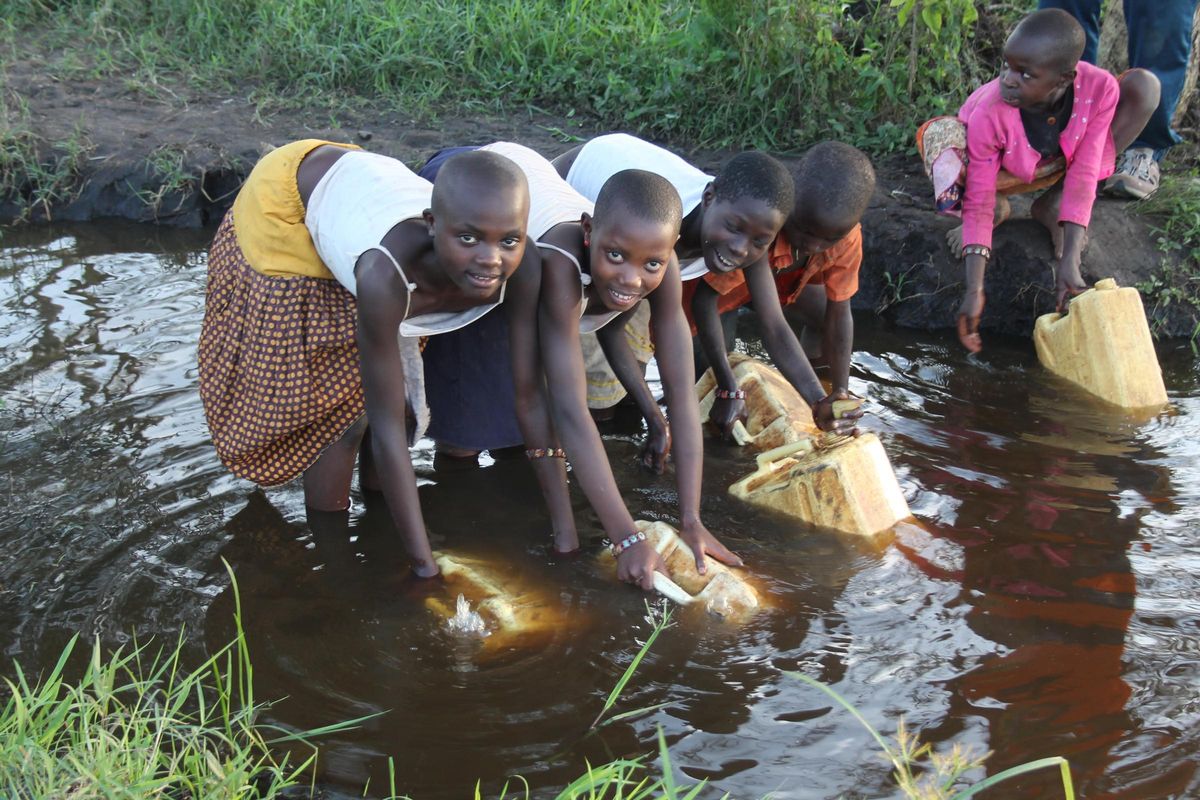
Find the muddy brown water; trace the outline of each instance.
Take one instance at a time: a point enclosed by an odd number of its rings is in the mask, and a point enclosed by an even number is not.
[[[722,491],[753,459],[716,443],[707,447],[704,517],[766,583],[772,610],[737,629],[682,611],[651,652],[613,713],[665,702],[663,709],[584,734],[649,629],[643,597],[598,571],[590,555],[558,564],[547,555],[547,519],[523,459],[484,459],[481,468],[435,463],[427,446],[416,452],[425,515],[436,547],[489,560],[510,580],[545,592],[563,617],[551,636],[484,652],[455,640],[402,579],[403,559],[385,512],[358,499],[349,517],[307,521],[298,485],[262,493],[224,471],[210,447],[196,389],[195,347],[202,313],[206,233],[95,223],[5,231],[0,246],[0,674],[47,668],[74,632],[116,644],[185,633],[193,657],[231,638],[233,599],[222,558],[237,572],[259,698],[278,698],[264,720],[286,727],[310,727],[383,711],[358,729],[324,740],[319,780],[326,797],[380,796],[393,757],[398,790],[419,798],[463,798],[480,779],[486,796],[497,796],[507,776],[523,775],[541,797],[580,774],[585,763],[650,752],[661,728],[678,772],[744,798],[895,797],[887,766],[858,722],[788,674],[797,670],[832,685],[886,732],[903,717],[941,750],[958,743],[995,753],[975,778],[1037,757],[1068,756],[1081,798],[1180,798],[1200,795],[1200,544],[1200,366],[1186,345],[1160,347],[1172,408],[1145,421],[1110,413],[1039,369],[1028,342],[991,340],[981,357],[966,357],[949,336],[915,335],[860,316],[851,388],[868,398],[869,426],[882,436],[919,525],[870,543],[812,530],[739,504]],[[671,519],[676,506],[671,479],[646,477],[633,466],[638,429],[620,422],[607,432],[607,447],[634,515]],[[991,797],[1056,797],[1055,777],[1049,773],[1006,785]],[[592,554],[599,549],[598,525],[577,492],[578,519]]]

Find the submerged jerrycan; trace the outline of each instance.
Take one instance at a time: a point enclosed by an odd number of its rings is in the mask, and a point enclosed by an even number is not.
[[[756,471],[729,487],[730,494],[753,504],[780,511],[813,525],[859,535],[871,535],[888,529],[911,514],[880,440],[872,433],[864,433],[856,438],[824,434],[760,454]]]
[[[740,389],[746,392],[745,404],[748,416],[743,429],[735,432],[739,445],[751,444],[757,449],[770,449],[802,440],[819,433],[812,419],[812,411],[785,378],[776,370],[743,354],[730,354],[729,360]],[[710,369],[699,380],[696,388],[700,406],[701,419],[707,419],[715,399],[716,382]]]
[[[531,644],[551,637],[568,622],[559,603],[549,595],[517,585],[502,568],[479,559],[439,553],[434,557],[445,581],[446,595],[426,597],[424,601],[426,608],[443,618],[452,630],[481,639],[485,650]]]
[[[1039,360],[1050,371],[1077,384],[1103,400],[1128,409],[1146,408],[1166,404],[1167,397],[1141,299],[1137,290],[1131,287],[1119,288],[1113,279],[1105,279],[1070,301],[1068,314],[1045,314],[1036,320],[1033,336]]]
[[[758,593],[744,572],[734,570],[705,555],[706,573],[702,575],[696,570],[695,558],[691,550],[680,538],[675,529],[665,523],[640,520],[634,522],[638,530],[646,535],[647,541],[661,554],[669,574],[655,573],[655,590],[679,605],[698,606],[731,622],[744,622],[758,612],[763,606]],[[611,562],[616,560],[606,551],[604,558]]]

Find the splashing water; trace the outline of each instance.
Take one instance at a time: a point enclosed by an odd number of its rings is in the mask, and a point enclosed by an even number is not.
[[[485,622],[479,613],[471,610],[469,601],[460,593],[457,598],[456,613],[448,622],[448,627],[452,632],[466,636],[474,636],[483,638],[489,635]]]

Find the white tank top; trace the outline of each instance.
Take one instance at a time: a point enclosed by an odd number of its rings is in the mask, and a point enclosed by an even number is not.
[[[537,247],[552,250],[561,254],[574,264],[578,272],[583,292],[582,297],[579,331],[583,333],[595,332],[606,325],[622,312],[618,311],[611,311],[605,314],[594,315],[590,317],[586,316],[588,301],[586,289],[592,282],[591,276],[583,271],[581,265],[574,255],[564,249],[552,244],[538,242]]]
[[[662,176],[677,190],[682,202],[682,213],[684,218],[700,205],[705,188],[713,178],[670,151],[626,133],[616,133],[596,137],[583,144],[566,176],[567,183],[585,197],[594,203],[605,182],[614,174],[625,169],[640,169]],[[681,279],[685,281],[699,277],[708,271],[702,257],[681,265]]]
[[[479,148],[508,157],[518,165],[527,178],[531,200],[527,232],[529,238],[536,241],[556,225],[565,222],[579,222],[583,213],[592,214],[594,207],[594,198],[586,198],[573,188],[560,176],[548,160],[530,148],[510,142],[496,142]]]
[[[432,184],[411,171],[398,160],[362,151],[349,151],[338,159],[324,174],[310,196],[306,212],[306,224],[319,256],[340,284],[357,297],[355,267],[360,255],[369,250],[379,250],[391,261],[411,292],[417,290],[391,253],[380,245],[383,236],[401,221],[422,218],[423,211],[431,206]],[[503,284],[498,302],[455,312],[434,312],[404,320],[398,335],[406,337],[426,336],[456,330],[478,319],[502,303],[507,284]]]

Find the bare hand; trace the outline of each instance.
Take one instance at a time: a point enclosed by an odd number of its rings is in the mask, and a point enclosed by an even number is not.
[[[643,590],[648,592],[653,590],[653,575],[656,570],[667,575],[666,566],[661,556],[649,542],[643,541],[626,548],[617,558],[617,575],[621,581],[638,585]]]
[[[735,441],[733,434],[734,423],[740,421],[744,425],[748,417],[748,413],[744,399],[726,399],[716,398],[709,415],[709,422],[716,426],[727,441]]]
[[[671,438],[669,426],[664,418],[659,417],[659,419],[649,424],[649,431],[645,442],[639,456],[642,466],[656,474],[662,475],[670,452],[671,444]]]
[[[857,428],[858,421],[864,415],[861,407],[846,411],[839,417],[835,414],[834,407],[835,401],[851,399],[848,390],[839,390],[824,397],[813,406],[813,416],[814,422],[820,430],[833,432],[840,435],[858,436],[860,432]]]
[[[680,535],[682,539],[691,549],[696,562],[696,567],[699,574],[706,574],[705,554],[729,566],[742,566],[744,562],[740,558],[730,551],[700,522],[696,521],[690,524],[686,523],[680,528]]]
[[[1075,253],[1074,257],[1064,256],[1056,270],[1056,309],[1060,314],[1065,310],[1068,298],[1080,294],[1088,288],[1081,275],[1079,255]]]
[[[967,350],[972,353],[979,353],[983,347],[978,331],[980,319],[984,308],[984,295],[982,290],[974,291],[967,290],[959,309],[957,319],[957,328],[960,341]]]

